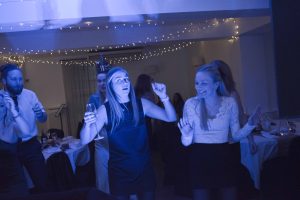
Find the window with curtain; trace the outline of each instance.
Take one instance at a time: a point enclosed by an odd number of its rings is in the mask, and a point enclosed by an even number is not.
[[[90,95],[96,91],[96,67],[73,63],[74,64],[68,64],[64,63],[62,66],[64,82],[66,94],[66,98],[68,114],[69,124],[69,131],[72,135],[76,137],[78,132],[78,125],[83,119],[86,104]]]

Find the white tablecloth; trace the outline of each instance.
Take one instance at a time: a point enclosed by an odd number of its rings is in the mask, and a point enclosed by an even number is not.
[[[257,150],[256,154],[251,154],[249,143],[247,139],[244,139],[240,141],[241,154],[241,161],[243,165],[247,168],[254,183],[255,188],[259,189],[260,187],[260,174],[263,164],[263,162],[276,156],[278,151],[277,139],[273,138],[266,138],[262,136],[258,135],[254,135],[254,140],[257,145]]]
[[[247,168],[254,183],[255,188],[260,189],[260,179],[261,171],[263,166],[263,162],[269,159],[271,159],[277,156],[286,156],[288,153],[288,148],[290,143],[292,139],[298,136],[298,132],[296,135],[280,136],[274,136],[268,133],[263,133],[260,135],[254,135],[254,140],[257,145],[257,151],[255,154],[251,154],[248,140],[244,139],[240,141],[241,155],[241,161],[243,165]]]

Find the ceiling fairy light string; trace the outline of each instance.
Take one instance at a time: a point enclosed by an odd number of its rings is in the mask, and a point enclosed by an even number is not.
[[[230,37],[232,38],[228,39],[228,42],[232,43],[238,40],[239,38],[240,31],[239,30],[239,26],[236,19],[233,20],[234,25],[233,30],[234,28],[234,34]]]
[[[148,59],[152,57],[156,57],[161,56],[165,54],[175,52],[190,46],[196,43],[197,42],[185,42],[181,43],[175,44],[174,45],[167,47],[162,47],[158,48],[155,50],[149,50],[139,56],[129,56],[114,59],[113,61],[112,59],[112,64],[127,63],[129,62],[143,60]]]
[[[148,59],[152,57],[156,57],[160,56],[180,50],[188,47],[194,44],[196,44],[196,42],[181,42],[179,43],[174,44],[167,46],[165,46],[153,49],[148,49],[144,51],[146,52],[136,53],[131,55],[126,56],[122,56],[115,58],[108,56],[104,56],[104,59],[108,61],[111,65],[127,63],[129,62],[140,61]],[[26,62],[29,63],[51,64],[57,64],[55,65],[63,64],[69,66],[76,64],[76,65],[89,66],[94,66],[96,65],[96,61],[92,60],[84,61],[74,61],[76,60],[68,61],[50,61],[46,60],[30,59],[26,59]]]
[[[207,32],[223,24],[231,23],[233,27],[233,31],[232,36],[227,40],[231,43],[237,40],[239,35],[239,26],[235,18],[226,18],[220,19],[212,18],[214,19],[205,20],[205,22],[191,22],[181,27],[173,32],[166,33],[159,35],[149,36],[145,36],[145,39],[134,42],[122,44],[122,45],[109,46],[105,46],[98,45],[93,48],[82,49],[78,49],[38,50],[35,51],[26,49],[22,50],[19,48],[14,49],[10,48],[10,49],[3,47],[2,50],[0,48],[0,59],[4,61],[10,61],[14,60],[14,56],[20,55],[27,57],[20,60],[28,62],[52,64],[61,64],[60,62],[49,60],[35,59],[28,57],[32,55],[47,54],[51,56],[64,55],[69,55],[81,53],[98,52],[102,50],[114,50],[140,46],[146,46],[147,44],[151,44],[161,42],[165,42],[175,40],[179,40],[183,38],[186,34],[203,32],[205,31]],[[153,25],[154,26],[163,25],[167,24],[164,21],[160,22],[145,21],[147,22],[143,24],[139,22],[136,26],[140,27]],[[110,29],[117,31],[121,28],[125,28],[127,26],[134,28],[133,24],[129,25],[123,23],[118,25],[112,26],[106,25],[105,28]],[[114,58],[112,62],[125,62],[123,57],[119,58]],[[89,23],[85,22],[86,26],[91,26],[92,22]],[[144,58],[149,58],[153,56],[144,55]],[[67,31],[69,28],[64,28],[60,31]],[[1,56],[3,54],[7,54],[11,56]],[[137,57],[132,60],[138,60]],[[84,29],[79,26],[80,30]]]
[[[23,56],[7,56],[1,55],[0,60],[1,60],[6,63],[14,63],[20,66],[20,67],[24,67],[23,66],[25,62],[25,57]]]
[[[170,40],[175,39],[181,39],[184,35],[189,33],[206,32],[215,28],[216,28],[222,24],[230,23],[230,21],[235,28],[237,21],[235,18],[226,18],[220,19],[212,18],[214,19],[205,20],[205,22],[201,22],[195,23],[196,22],[191,22],[184,26],[172,32],[166,34],[156,35],[151,37],[147,35],[144,40],[140,40],[133,42],[129,43],[125,43],[121,45],[109,46],[105,46],[97,45],[93,48],[81,49],[62,49],[54,50],[56,49],[48,50],[39,50],[33,51],[35,50],[17,48],[13,49],[4,47],[2,48],[3,52],[7,52],[9,54],[23,54],[32,55],[42,53],[50,53],[51,55],[56,54],[66,54],[73,53],[90,52],[90,51],[119,49],[127,47],[132,47],[140,45],[147,45],[148,43],[161,42]],[[163,21],[159,22],[151,22],[147,21],[144,23],[137,23],[139,24],[134,26],[143,27],[149,25],[157,26],[157,24],[162,25],[167,24]],[[121,28],[124,28],[125,23],[113,26],[105,25],[106,29],[111,29],[117,31]],[[62,31],[68,31],[68,27],[59,29]],[[237,36],[234,29],[231,36]],[[81,31],[84,28],[80,26],[78,27]],[[86,25],[92,28],[94,28],[90,25]],[[92,23],[88,21],[88,24]],[[132,23],[130,27],[133,25]],[[0,53],[1,55],[1,48]]]

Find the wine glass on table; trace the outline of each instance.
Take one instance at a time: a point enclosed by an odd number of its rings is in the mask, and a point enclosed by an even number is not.
[[[86,112],[88,112],[93,113],[96,119],[97,119],[97,110],[94,104],[93,103],[90,103],[86,104]],[[105,138],[101,136],[100,137],[99,131],[96,124],[95,125],[97,133],[96,138],[95,136],[94,140],[99,140]]]

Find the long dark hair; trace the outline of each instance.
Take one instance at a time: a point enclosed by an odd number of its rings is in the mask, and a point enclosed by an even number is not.
[[[180,119],[182,116],[184,104],[184,101],[181,95],[179,95],[181,94],[177,92],[175,93],[174,93],[172,101],[173,101],[173,104],[177,115]]]
[[[145,74],[140,74],[137,79],[135,86],[135,92],[137,97],[141,97],[147,93],[149,93],[153,92],[151,84],[153,80],[149,75]]]
[[[231,94],[232,92],[236,91],[236,85],[234,80],[233,77],[231,70],[228,64],[221,60],[213,60],[211,63],[211,64],[216,66],[218,69],[220,73],[222,79],[228,92]]]

